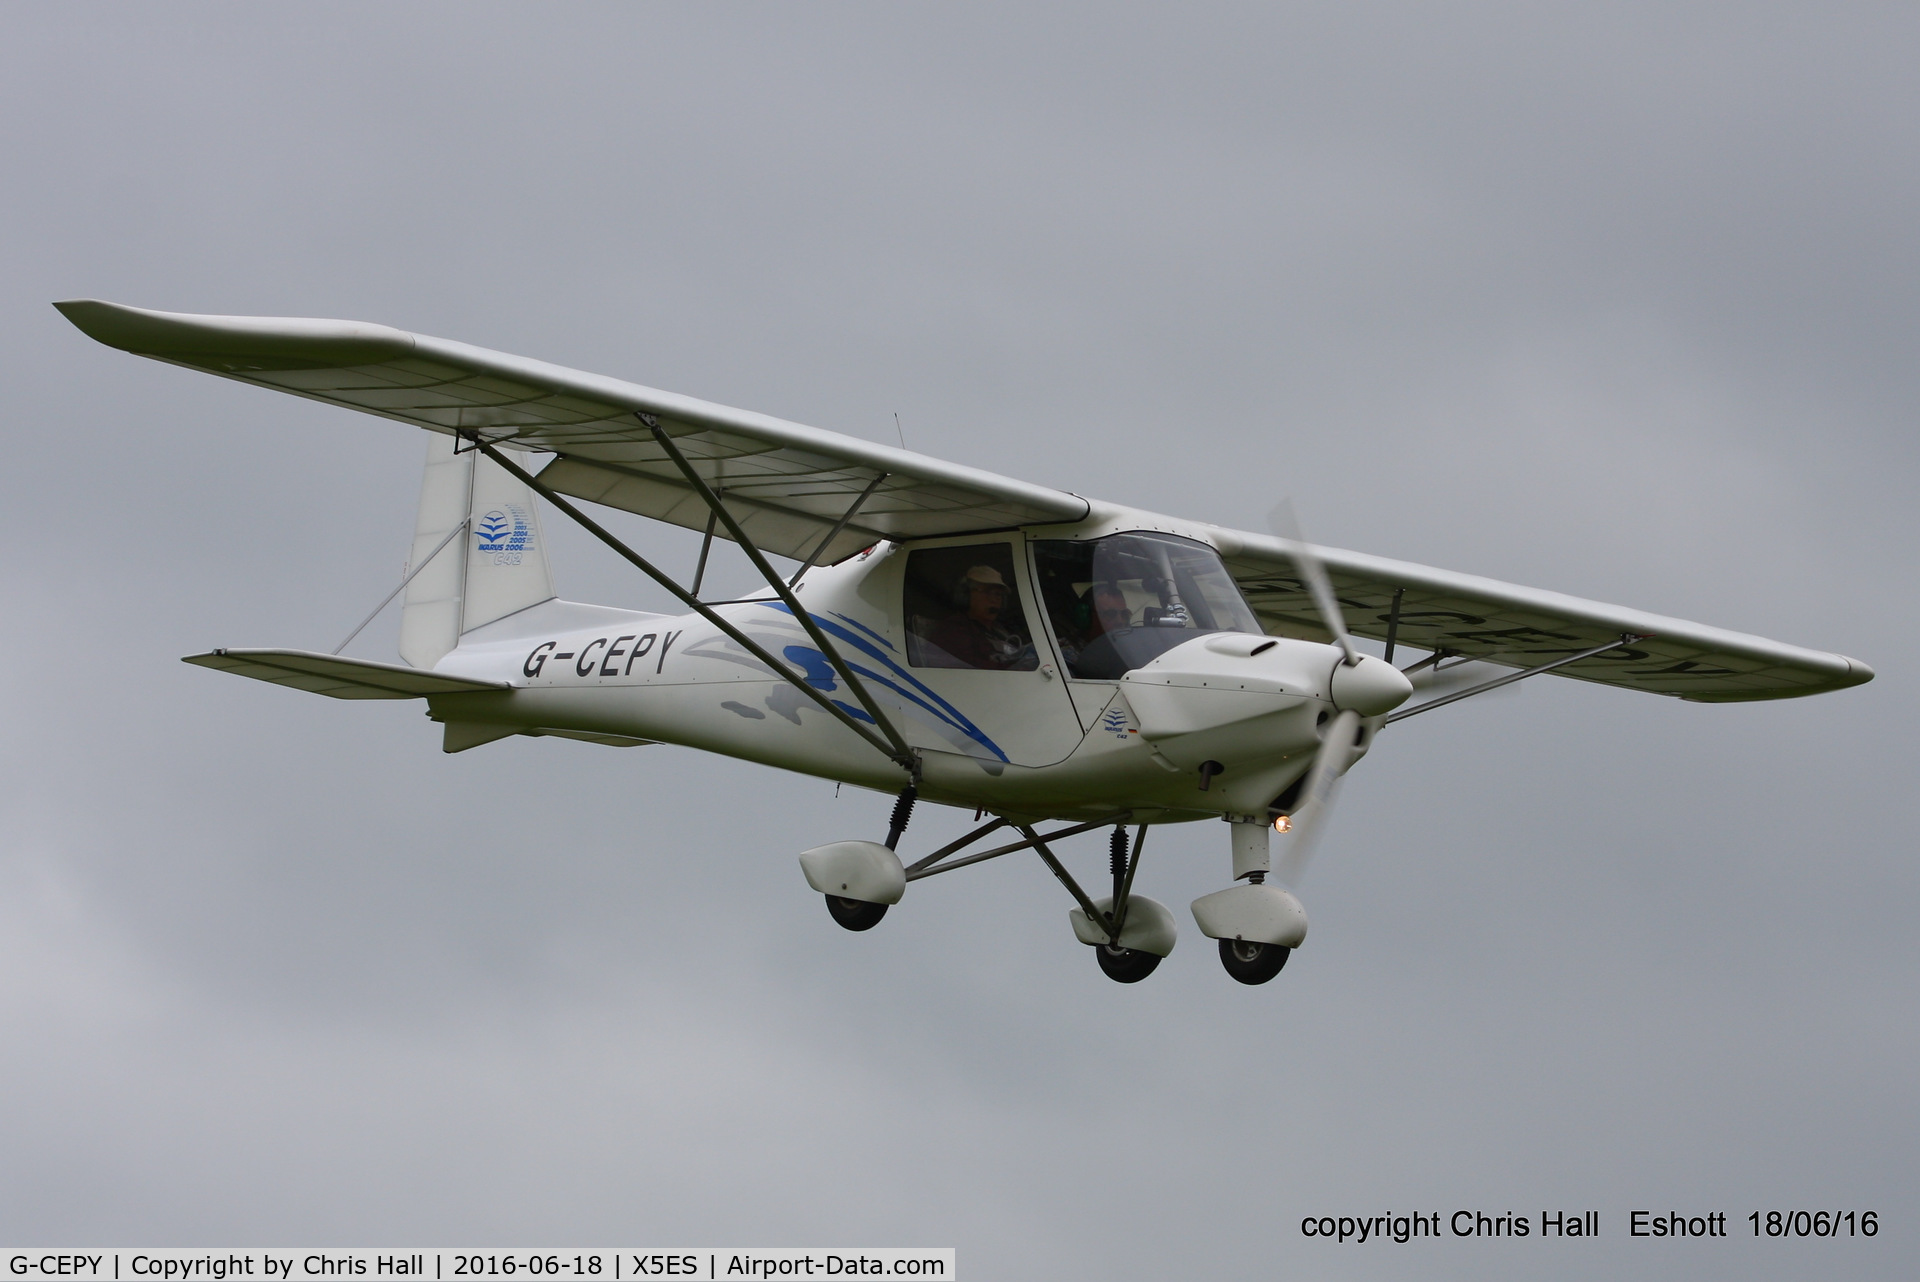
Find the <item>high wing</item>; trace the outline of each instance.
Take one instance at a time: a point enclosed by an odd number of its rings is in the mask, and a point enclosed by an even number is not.
[[[81,299],[54,305],[84,333],[114,348],[448,433],[477,433],[497,446],[556,454],[538,476],[552,490],[695,529],[706,529],[710,512],[654,438],[646,419],[657,420],[762,550],[828,564],[875,542],[1080,521],[1095,507],[1076,495],[765,416],[533,360],[372,324],[333,320],[182,315]],[[1319,548],[1352,631],[1360,636],[1526,669],[1633,635],[1632,644],[1555,669],[1561,675],[1709,703],[1793,697],[1865,683],[1873,671],[1856,660],[1615,606],[1359,553]],[[1207,526],[1266,629],[1281,635],[1325,638],[1284,539]],[[248,675],[309,689],[348,675],[341,668],[270,676],[263,657]],[[338,697],[414,697],[396,686],[381,694],[370,674],[363,682],[340,681]],[[188,660],[243,671],[215,654]],[[291,652],[225,652],[228,658]]]
[[[768,553],[829,563],[880,541],[1079,520],[1090,506],[1077,496],[766,416],[524,358],[372,324],[331,320],[186,315],[144,310],[91,299],[54,304],[77,328],[110,347],[452,434],[472,430],[500,447],[555,453],[539,479],[555,491],[694,529],[706,529],[710,513],[638,416],[657,419],[709,484],[720,490],[749,537]],[[871,485],[855,516],[824,548],[818,545]]]
[[[1632,644],[1554,669],[1560,675],[1700,702],[1732,702],[1805,696],[1871,681],[1873,670],[1857,660],[1640,611],[1400,561],[1317,546],[1352,634],[1384,642],[1392,633],[1396,644],[1526,669],[1632,635]],[[1238,531],[1217,530],[1215,539],[1240,587],[1269,633],[1319,639],[1327,636],[1283,539]]]
[[[400,666],[290,649],[217,649],[208,653],[184,657],[185,662],[339,699],[401,699],[510,689],[506,684],[476,680]]]

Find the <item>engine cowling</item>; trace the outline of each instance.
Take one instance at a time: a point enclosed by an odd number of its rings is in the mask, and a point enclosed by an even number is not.
[[[1318,749],[1319,722],[1329,703],[1371,717],[1394,708],[1412,693],[1411,683],[1391,665],[1369,655],[1349,667],[1336,648],[1319,643],[1240,634],[1216,634],[1187,641],[1120,679],[1143,736],[1169,763],[1191,770],[1210,760],[1232,767],[1238,763],[1275,760]]]

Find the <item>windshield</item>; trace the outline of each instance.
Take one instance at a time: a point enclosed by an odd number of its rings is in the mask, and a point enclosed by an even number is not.
[[[1213,632],[1262,633],[1262,629],[1215,551],[1204,544],[1168,534],[1128,533],[1090,541],[1037,541],[1033,544],[1041,596],[1071,676],[1086,679],[1114,679],[1199,634]]]

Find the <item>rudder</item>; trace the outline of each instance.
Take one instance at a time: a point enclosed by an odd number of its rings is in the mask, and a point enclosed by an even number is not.
[[[416,668],[431,668],[458,644],[461,635],[556,596],[532,491],[476,450],[456,451],[456,438],[436,433],[430,435],[409,567],[420,566],[404,595],[400,640],[401,659]]]

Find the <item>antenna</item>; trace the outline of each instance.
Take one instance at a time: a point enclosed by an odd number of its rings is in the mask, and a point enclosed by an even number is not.
[[[896,431],[899,436],[901,448],[905,450],[904,434],[900,424],[900,416],[896,411],[893,416],[896,424]]]

